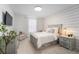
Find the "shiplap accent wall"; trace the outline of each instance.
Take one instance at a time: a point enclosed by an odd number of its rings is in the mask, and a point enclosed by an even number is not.
[[[76,48],[79,49],[79,5],[72,5],[72,6],[64,9],[51,16],[45,18],[45,27],[51,24],[63,24],[63,27],[69,28],[73,30],[71,31],[73,31],[75,36],[77,40],[76,41]]]

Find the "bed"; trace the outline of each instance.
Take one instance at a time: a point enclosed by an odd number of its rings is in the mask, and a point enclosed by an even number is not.
[[[50,26],[52,25],[48,26],[49,27],[45,30],[47,31],[39,32],[31,33],[30,36],[31,43],[32,43],[34,47],[38,49],[43,48],[44,48],[53,44],[57,44],[57,41],[58,39],[60,26],[56,25],[58,26],[54,25]]]

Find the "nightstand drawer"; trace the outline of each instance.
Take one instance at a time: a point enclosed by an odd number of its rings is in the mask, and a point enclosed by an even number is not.
[[[59,40],[60,41],[64,41],[64,38],[60,37]]]
[[[70,39],[64,38],[63,41],[67,44],[69,44],[70,41],[68,40]]]
[[[75,46],[75,39],[74,38],[64,37],[59,37],[59,44],[62,46],[71,50],[73,50]]]
[[[69,44],[70,43],[64,42],[64,46],[65,48],[69,48],[70,47]]]
[[[64,44],[64,42],[63,41],[59,41],[59,43],[62,47]]]

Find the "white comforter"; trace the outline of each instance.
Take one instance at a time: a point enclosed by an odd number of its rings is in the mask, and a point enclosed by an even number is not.
[[[44,32],[35,32],[37,33],[32,33],[32,35],[36,38],[38,42],[37,43],[38,48],[40,48],[43,44],[53,41],[57,40],[57,35],[52,33]]]

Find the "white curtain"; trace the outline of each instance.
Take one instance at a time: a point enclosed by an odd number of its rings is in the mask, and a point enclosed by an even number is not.
[[[37,20],[35,19],[29,19],[29,33],[32,32],[36,32],[37,30]]]

